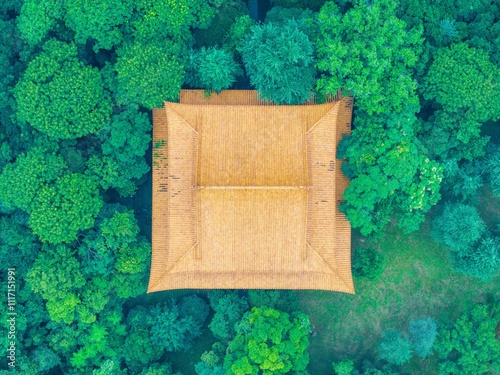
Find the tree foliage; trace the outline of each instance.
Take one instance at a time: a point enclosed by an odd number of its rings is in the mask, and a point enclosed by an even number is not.
[[[199,51],[192,51],[190,60],[191,72],[187,80],[190,85],[194,87],[198,87],[207,90],[214,91],[218,93],[223,90],[230,88],[232,84],[236,81],[236,77],[240,71],[240,69],[233,59],[232,55],[224,50],[212,47],[208,48],[202,47]]]
[[[299,104],[311,98],[311,92],[313,88],[315,71],[313,60],[313,46],[307,35],[302,32],[298,23],[292,19],[279,25],[272,23],[254,26],[251,30],[251,34],[247,36],[242,46],[238,49],[242,56],[247,73],[252,83],[259,92],[260,97],[278,104]]]
[[[355,97],[358,107],[369,114],[400,112],[407,106],[419,106],[415,91],[416,85],[410,70],[416,65],[422,44],[421,29],[416,28],[408,29],[405,23],[395,16],[396,2],[392,0],[376,0],[371,2],[359,1],[354,2],[354,6],[343,15],[335,2],[327,2],[321,9],[318,16],[320,32],[316,41],[318,53],[317,66],[322,75],[317,84],[317,89],[326,93],[335,93],[342,88]]]
[[[14,94],[17,105],[17,116],[19,120],[27,122],[36,129],[55,139],[63,139],[76,138],[99,131],[105,122],[109,120],[111,113],[111,97],[105,89],[100,72],[96,69],[82,63],[77,57],[77,51],[75,45],[51,40],[43,45],[43,52],[30,62],[23,76],[14,89]]]
[[[437,336],[437,323],[434,319],[427,317],[428,318],[415,319],[410,322],[408,328],[415,353],[422,358],[428,357],[432,352],[433,347]]]
[[[352,272],[354,276],[361,277],[365,278],[369,280],[376,280],[382,275],[384,268],[385,259],[385,255],[378,251],[372,248],[355,248],[353,253],[352,266]]]
[[[208,297],[210,301],[210,305],[215,312],[215,313],[209,325],[214,337],[222,341],[227,342],[234,338],[235,332],[235,324],[240,321],[244,313],[249,307],[247,300],[238,296],[237,292],[226,292],[215,290],[209,292]]]
[[[93,179],[81,174],[74,173],[62,176],[57,179],[53,185],[47,185],[43,186],[33,202],[33,208],[30,214],[30,218],[29,222],[33,232],[39,236],[41,240],[55,244],[74,241],[79,231],[91,228],[103,204],[96,183]]]
[[[161,347],[168,351],[184,351],[192,347],[193,339],[201,335],[202,331],[201,328],[208,314],[208,306],[200,297],[194,296],[190,296],[183,299],[179,305],[174,303],[157,305],[150,309],[150,314],[149,321],[151,325],[152,343]]]
[[[475,207],[462,204],[450,204],[445,205],[442,215],[433,220],[431,233],[436,241],[443,243],[453,251],[460,255],[466,254],[469,250],[481,237],[487,229],[485,224]]]
[[[265,374],[284,374],[288,373],[307,374],[305,370],[309,361],[309,355],[307,351],[309,343],[307,336],[311,331],[310,324],[308,316],[301,313],[289,314],[265,307],[253,307],[251,311],[246,313],[237,325],[235,338],[229,344],[226,356],[224,360],[224,368],[227,374],[256,374],[261,372]]]
[[[151,41],[127,43],[117,51],[119,57],[114,67],[117,73],[117,80],[116,95],[118,104],[138,104],[149,109],[160,106],[164,100],[173,100],[177,99],[184,77],[183,63],[186,55],[185,47],[166,39],[161,44]]]
[[[28,212],[32,210],[33,203],[35,198],[45,184],[51,183],[62,175],[68,167],[62,157],[56,153],[54,147],[45,145],[31,148],[27,153],[19,155],[14,162],[5,166],[0,175],[0,201],[11,208],[20,208]]]
[[[494,306],[482,305],[477,305],[467,310],[449,327],[442,329],[439,334],[438,343],[436,347],[441,359],[440,370],[440,374],[483,374],[487,373],[492,369],[498,370],[500,367],[500,344],[496,336],[496,329],[500,316],[499,317],[500,310],[497,302]]]
[[[110,0],[95,2],[84,0],[65,0],[66,10],[65,17],[66,25],[75,31],[75,43],[84,44],[89,40],[95,41],[94,50],[103,49],[110,49],[114,46],[121,44],[124,36],[120,26],[129,21],[132,15],[134,0]]]
[[[442,166],[427,157],[427,151],[415,136],[415,119],[413,114],[392,114],[371,118],[362,114],[357,121],[357,126],[349,137],[345,138],[340,142],[337,157],[347,159],[347,163],[343,163],[342,170],[351,180],[343,196],[345,200],[340,209],[345,212],[353,227],[359,227],[363,235],[379,232],[386,226],[392,214],[396,214],[399,220],[399,225],[408,232],[417,229],[419,224],[424,221],[424,215],[440,198],[439,189],[442,178]]]
[[[378,354],[380,359],[384,359],[391,364],[400,365],[405,363],[409,361],[412,355],[411,344],[409,338],[404,336],[400,331],[394,330],[386,330],[384,333],[383,339],[379,342],[378,347]]]

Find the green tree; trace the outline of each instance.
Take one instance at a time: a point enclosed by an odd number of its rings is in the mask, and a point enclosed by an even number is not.
[[[386,226],[393,214],[397,216],[399,226],[408,232],[418,229],[419,224],[424,221],[424,215],[440,198],[439,189],[442,178],[442,166],[427,157],[427,151],[415,135],[415,117],[410,113],[403,113],[370,117],[365,114],[360,114],[356,121],[357,124],[350,137],[344,138],[339,145],[336,158],[346,158],[348,163],[343,163],[342,168],[345,175],[351,179],[350,183],[343,195],[345,201],[340,207],[350,221],[352,227],[359,227],[363,235],[379,232]]]
[[[28,0],[23,2],[19,17],[17,19],[18,26],[21,36],[31,45],[36,45],[42,42],[46,37],[50,30],[56,27],[57,22],[62,19],[64,12],[64,0],[46,0],[42,1],[34,0]]]
[[[65,20],[67,26],[76,32],[74,39],[76,43],[85,44],[87,40],[95,40],[94,50],[103,49],[110,49],[114,46],[118,45],[122,42],[123,34],[120,26],[129,21],[132,15],[134,0],[110,0],[94,2],[83,0],[65,0],[66,9]]]
[[[51,300],[64,297],[69,292],[79,288],[85,284],[85,280],[80,270],[80,262],[76,259],[74,250],[63,244],[52,246],[53,245],[44,244],[30,270],[27,275],[27,280],[31,288],[35,293],[39,293],[45,300]]]
[[[343,15],[335,2],[327,2],[321,9],[318,16],[320,32],[316,41],[318,53],[317,66],[322,75],[317,84],[317,90],[326,93],[335,93],[340,89],[344,89],[356,98],[357,106],[370,115],[382,113],[400,112],[407,106],[418,106],[418,99],[415,92],[416,85],[410,70],[416,65],[422,46],[421,29],[416,28],[408,29],[405,23],[396,17],[395,12],[397,2],[392,0],[375,0],[370,2],[362,1],[355,1],[354,6]]]
[[[453,198],[457,199],[463,203],[469,201],[476,201],[478,196],[478,189],[483,185],[483,181],[481,167],[481,163],[476,161],[470,162],[463,162],[459,164],[456,159],[447,159],[445,165],[442,189],[442,194],[447,193]]]
[[[282,311],[289,313],[300,310],[300,301],[295,291],[289,290],[269,290],[260,289],[256,290],[248,290],[248,301],[250,306],[262,307],[263,306]]]
[[[160,42],[166,39],[185,40],[189,39],[191,27],[202,28],[207,28],[210,24],[213,18],[217,13],[218,9],[224,2],[221,0],[162,0],[158,1],[154,0],[134,0],[135,8],[132,24],[133,36],[136,40],[145,41],[155,40]]]
[[[32,358],[37,367],[37,373],[43,373],[59,365],[60,365],[61,361],[60,357],[51,349],[46,345],[42,345],[37,347],[31,354],[31,358]]]
[[[118,59],[114,67],[117,73],[117,83],[116,94],[118,104],[137,104],[147,108],[160,107],[164,100],[173,100],[177,99],[184,77],[184,69],[183,64],[186,54],[186,47],[166,39],[162,43],[148,42],[141,42],[127,43],[117,51]]]
[[[415,319],[410,321],[408,329],[415,353],[422,358],[428,357],[432,352],[433,347],[437,336],[437,322],[433,319],[428,317],[428,318]]]
[[[439,338],[436,347],[441,359],[440,368],[440,374],[483,374],[500,369],[500,344],[496,336],[496,329],[500,316],[500,310],[498,302],[492,306],[484,305],[477,305],[463,312],[461,316],[450,326],[442,329],[439,334]]]
[[[187,81],[191,86],[217,92],[230,88],[232,84],[236,81],[236,77],[240,71],[239,65],[235,63],[230,53],[220,49],[212,47],[208,48],[202,47],[200,50],[192,52],[190,60],[191,72],[188,76]]]
[[[182,375],[181,373],[177,372],[174,374],[172,367],[169,363],[159,364],[160,363],[156,363],[151,365],[146,369],[142,370],[139,374],[140,375]]]
[[[485,162],[483,166],[483,172],[488,180],[495,196],[500,197],[500,147],[496,146],[490,146],[488,152]]]
[[[49,145],[45,145],[31,148],[27,153],[19,155],[14,162],[5,166],[0,175],[0,201],[4,204],[11,208],[17,207],[29,212],[32,210],[33,203],[36,196],[45,184],[52,182],[61,176],[68,167],[61,156],[56,154],[56,149]]]
[[[149,310],[150,316],[149,320],[151,327],[152,343],[166,349],[168,351],[184,351],[189,349],[192,345],[193,339],[201,335],[202,331],[201,328],[208,314],[208,307],[205,302],[198,297],[192,296],[188,301],[186,296],[179,305],[173,302],[169,304],[157,305],[153,307]],[[195,313],[197,315],[188,315]]]
[[[30,214],[29,224],[33,231],[41,240],[55,244],[74,241],[79,231],[89,229],[94,226],[94,220],[103,204],[95,180],[82,174],[75,173],[62,176],[55,181],[54,185],[47,185],[43,186],[33,202],[33,208]]]
[[[442,215],[433,220],[431,234],[435,240],[449,247],[451,250],[459,255],[464,255],[468,253],[470,249],[482,236],[486,231],[486,226],[475,207],[462,204],[453,204],[449,203],[445,205]]]
[[[472,140],[480,139],[480,125],[487,120],[496,120],[500,118],[500,69],[491,62],[486,51],[470,47],[465,43],[458,43],[450,46],[437,49],[435,53],[433,62],[424,80],[423,97],[434,102],[437,107],[433,124],[452,136],[447,150],[466,145]],[[483,152],[482,148],[478,150],[472,150],[474,156],[479,156]],[[470,92],[481,92],[480,96],[476,97]],[[463,157],[469,158],[466,153]]]
[[[489,235],[485,235],[475,246],[471,247],[467,253],[455,257],[455,267],[466,274],[480,279],[484,281],[488,281],[500,273],[500,238]]]
[[[311,98],[311,93],[313,88],[315,71],[313,60],[314,46],[295,20],[290,20],[279,25],[272,23],[254,26],[242,45],[238,50],[241,54],[244,62],[246,71],[250,78],[251,82],[259,92],[261,98],[279,104],[299,104]]]
[[[150,363],[159,360],[165,350],[161,347],[152,343],[151,334],[148,323],[149,315],[146,307],[142,306],[136,306],[129,311],[127,317],[127,333],[123,350],[123,355],[128,368],[134,371],[139,372]]]
[[[261,308],[253,307],[251,311],[246,313],[237,325],[235,338],[229,344],[224,361],[224,368],[227,374],[256,374],[261,372],[265,374],[284,374],[288,373],[307,374],[305,370],[309,361],[309,355],[307,351],[309,341],[307,337],[311,330],[308,316],[301,313],[289,314],[265,307]]]
[[[333,362],[332,365],[335,374],[338,375],[351,375],[354,370],[354,365],[352,360],[344,360],[342,361],[337,363]]]
[[[236,18],[224,38],[222,48],[227,51],[231,53],[236,57],[237,61],[241,61],[240,56],[238,50],[241,48],[247,34],[249,34],[252,28],[256,23],[251,19],[249,15],[243,15]]]
[[[119,192],[121,196],[129,196],[134,194],[136,189],[136,181],[149,171],[149,167],[146,162],[144,156],[149,146],[151,139],[150,133],[151,127],[151,122],[146,114],[138,112],[136,108],[129,106],[126,110],[112,116],[111,121],[107,123],[98,135],[101,141],[102,155],[94,155],[90,157],[87,163],[88,170],[87,173],[98,177],[101,185],[103,189],[115,188]]]
[[[224,342],[227,342],[234,338],[235,332],[235,324],[240,321],[243,315],[249,308],[248,301],[244,298],[240,298],[237,293],[232,291],[228,292],[213,290],[208,293],[208,297],[210,301],[210,305],[215,312],[215,313],[209,325],[214,337]]]
[[[30,62],[23,76],[14,89],[14,94],[17,106],[16,114],[19,120],[28,122],[32,127],[56,139],[65,139],[76,138],[99,131],[110,117],[112,108],[110,95],[105,89],[100,72],[96,69],[82,63],[77,57],[76,45],[60,42],[52,39],[43,45],[43,52]]]
[[[412,355],[411,344],[408,338],[403,336],[401,332],[396,330],[385,330],[383,338],[379,343],[377,348],[378,350],[378,354],[380,359],[384,359],[391,364],[400,365],[405,363],[409,361]]]

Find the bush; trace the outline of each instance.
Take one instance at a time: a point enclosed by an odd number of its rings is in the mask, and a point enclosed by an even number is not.
[[[384,268],[385,258],[384,254],[381,253],[376,250],[369,248],[356,248],[353,254],[353,260],[352,271],[354,276],[359,277],[363,277],[370,280],[375,280],[379,278],[383,272]]]

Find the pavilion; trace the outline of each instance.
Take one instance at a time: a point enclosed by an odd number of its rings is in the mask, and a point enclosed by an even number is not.
[[[350,134],[352,98],[338,95],[321,104],[311,101],[301,105],[273,105],[258,99],[257,92],[233,90],[207,96],[200,90],[181,90],[179,103],[165,101],[164,108],[153,110],[153,186],[152,261],[148,292],[175,289],[312,289],[354,293],[351,271],[351,227],[338,207],[349,181],[340,170],[342,161],[335,158],[337,145],[343,134]]]

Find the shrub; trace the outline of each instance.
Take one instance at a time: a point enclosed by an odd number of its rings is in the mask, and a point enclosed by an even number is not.
[[[359,277],[363,277],[370,280],[375,280],[379,278],[383,272],[385,260],[385,256],[381,253],[376,250],[369,248],[356,248],[353,254],[353,260],[352,271],[354,276]]]

